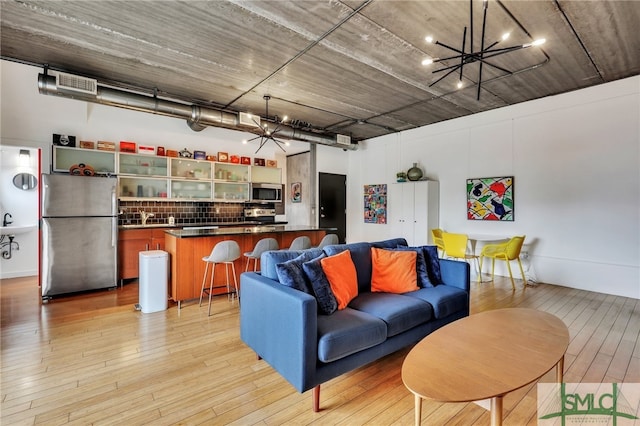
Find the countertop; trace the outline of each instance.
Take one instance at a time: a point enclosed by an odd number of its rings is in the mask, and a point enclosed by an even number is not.
[[[139,224],[134,224],[120,225],[119,230],[140,229],[167,228],[170,229],[189,229],[207,227],[226,227],[257,226],[261,225],[262,223],[258,221],[245,221],[243,222],[212,222],[195,224],[177,224],[173,225],[165,224],[160,224],[154,223],[145,225]],[[287,222],[274,222],[267,225],[278,225],[287,224]]]
[[[180,238],[229,235],[258,233],[283,232],[325,231],[335,231],[337,228],[331,228],[311,226],[281,225],[273,225],[252,226],[245,226],[229,227],[210,229],[169,229],[165,230],[165,233]]]

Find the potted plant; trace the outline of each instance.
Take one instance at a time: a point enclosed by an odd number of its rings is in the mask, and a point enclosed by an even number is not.
[[[396,173],[397,182],[406,182],[407,174],[404,172],[400,172]]]

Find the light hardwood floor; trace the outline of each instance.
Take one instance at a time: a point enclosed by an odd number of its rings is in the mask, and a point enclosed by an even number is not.
[[[329,424],[362,425],[413,424],[414,396],[403,386],[400,375],[402,362],[409,349],[405,349],[322,385],[320,413],[312,413],[310,392],[299,394],[239,340],[238,304],[223,297],[214,298],[213,316],[207,317],[206,304],[200,309],[194,301],[183,304],[181,312],[174,306],[163,312],[144,314],[133,309],[139,295],[137,283],[130,283],[119,289],[57,299],[40,305],[36,278],[1,281],[1,421],[3,425],[59,424],[134,425],[207,424],[266,425],[289,424]],[[565,362],[565,382],[640,382],[640,300],[631,299],[543,284],[513,292],[509,280],[498,278],[495,283],[472,283],[471,313],[506,307],[528,307],[550,312],[561,318],[569,327],[571,339]],[[489,425],[489,413],[475,404],[443,404],[427,401],[423,404],[423,425]],[[536,386],[531,385],[507,395],[504,401],[505,425],[536,425]],[[553,383],[553,370],[540,380]]]

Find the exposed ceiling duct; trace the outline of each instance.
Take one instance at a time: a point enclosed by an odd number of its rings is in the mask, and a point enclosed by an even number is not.
[[[185,119],[189,127],[195,131],[200,131],[208,126],[221,127],[241,131],[255,133],[260,129],[254,126],[247,126],[240,123],[239,113],[224,111],[212,108],[195,105],[190,105],[169,100],[160,99],[156,96],[151,96],[125,91],[103,86],[96,85],[95,95],[83,90],[77,90],[67,85],[58,85],[56,76],[47,74],[45,69],[45,74],[38,74],[38,88],[40,94],[60,96],[78,100],[150,113]],[[333,134],[318,134],[284,125],[281,126],[277,136],[280,138],[330,146],[345,149],[356,150],[358,145],[354,143],[344,144],[344,136]],[[76,76],[75,81],[85,78]],[[338,136],[342,139],[338,143]]]

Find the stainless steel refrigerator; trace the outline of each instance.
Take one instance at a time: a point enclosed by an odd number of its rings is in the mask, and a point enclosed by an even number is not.
[[[41,190],[41,276],[42,298],[45,300],[57,295],[117,286],[117,212],[116,189],[117,178],[95,177],[50,174],[43,174]]]

